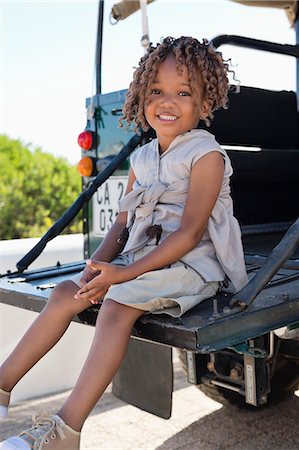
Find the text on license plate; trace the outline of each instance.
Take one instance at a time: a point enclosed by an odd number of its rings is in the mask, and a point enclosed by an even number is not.
[[[109,178],[106,182],[99,187],[97,191],[93,196],[93,232],[95,236],[104,237],[111,227],[118,213],[118,202],[124,195],[127,183],[127,176],[114,176]]]

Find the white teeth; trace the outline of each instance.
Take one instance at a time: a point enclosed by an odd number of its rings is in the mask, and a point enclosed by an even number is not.
[[[161,120],[165,120],[172,121],[176,120],[178,118],[175,116],[163,115],[159,115],[159,117]]]

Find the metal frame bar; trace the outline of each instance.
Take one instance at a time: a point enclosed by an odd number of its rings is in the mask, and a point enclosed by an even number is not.
[[[282,267],[284,263],[294,252],[299,244],[299,217],[296,222],[292,225],[282,239],[269,256],[262,267],[251,281],[239,292],[235,295],[231,301],[231,306],[239,306],[242,308],[248,307],[254,300],[259,293],[267,284],[278,270]]]
[[[298,113],[299,111],[299,17],[298,14],[294,26],[296,34],[296,45],[274,43],[272,42],[233,35],[222,35],[218,36],[211,40],[212,45],[216,48],[224,44],[238,46],[261,51],[265,51],[273,53],[281,54],[295,57],[297,60],[296,78],[297,108]]]
[[[96,77],[96,94],[100,94],[101,93],[102,85],[102,75],[101,71],[102,61],[102,51],[103,33],[103,29],[104,7],[104,0],[99,0],[98,19],[97,29],[96,46],[96,59],[95,63]]]
[[[211,40],[211,42],[215,48],[225,44],[230,45],[238,46],[256,50],[263,51],[291,56],[299,58],[299,45],[282,44],[261,40],[241,36],[233,35],[220,35]]]

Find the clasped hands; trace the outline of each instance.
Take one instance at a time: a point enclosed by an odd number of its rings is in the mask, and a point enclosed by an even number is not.
[[[75,299],[90,301],[93,304],[98,304],[99,302],[105,295],[111,285],[120,283],[126,280],[124,273],[126,268],[109,263],[92,260],[87,260],[80,282],[81,288],[74,296]]]

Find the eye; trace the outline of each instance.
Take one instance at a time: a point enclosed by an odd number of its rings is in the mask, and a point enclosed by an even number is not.
[[[191,96],[191,93],[189,92],[184,91],[180,91],[179,94],[181,96]]]
[[[158,95],[162,92],[158,89],[151,89],[150,93],[154,95]]]

